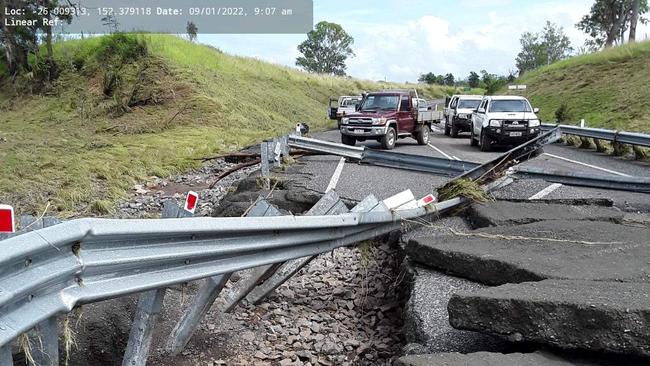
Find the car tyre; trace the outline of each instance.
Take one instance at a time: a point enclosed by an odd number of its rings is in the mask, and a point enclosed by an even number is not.
[[[450,128],[447,121],[445,119],[444,135],[449,136],[450,134]]]
[[[416,131],[416,139],[419,145],[424,145],[428,144],[429,140],[429,132],[430,128],[428,126],[424,125]]]
[[[393,127],[389,127],[386,134],[382,137],[381,142],[382,148],[383,148],[387,150],[392,150],[395,146],[396,141],[397,139],[397,135],[395,130]]]
[[[451,129],[451,137],[456,138],[458,138],[459,130],[458,131],[458,126],[452,124]]]
[[[470,146],[474,147],[478,146],[478,142],[475,137],[474,133],[473,128],[474,127],[470,126]]]
[[[356,143],[356,138],[352,136],[342,134],[341,136],[341,140],[343,144],[351,146],[354,146]]]
[[[480,150],[483,152],[490,152],[492,149],[492,142],[490,138],[486,134],[482,132],[480,138]]]

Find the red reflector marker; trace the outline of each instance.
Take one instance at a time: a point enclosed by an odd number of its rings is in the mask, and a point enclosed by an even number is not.
[[[0,233],[11,233],[15,232],[15,228],[14,211],[12,206],[0,204]]]
[[[418,206],[420,207],[428,205],[436,202],[436,198],[431,194],[430,194],[426,196],[425,196],[418,201]]]
[[[192,191],[188,191],[184,206],[184,210],[185,210],[191,213],[194,213],[197,206],[198,201],[198,197],[199,197],[197,193]]]

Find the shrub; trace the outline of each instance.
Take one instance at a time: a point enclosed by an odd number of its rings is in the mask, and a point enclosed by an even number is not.
[[[555,116],[556,120],[558,123],[562,123],[570,120],[570,118],[568,108],[566,103],[562,103],[555,112]]]

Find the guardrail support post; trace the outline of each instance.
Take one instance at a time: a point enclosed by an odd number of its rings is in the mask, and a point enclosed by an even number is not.
[[[122,366],[142,366],[146,365],[153,336],[153,330],[162,307],[166,291],[166,288],[161,288],[142,293],[139,299],[122,364]],[[180,208],[177,204],[172,201],[165,201],[163,205],[162,218],[174,218],[191,216],[190,213]]]
[[[210,277],[199,289],[192,302],[183,314],[181,318],[172,331],[166,345],[167,351],[175,355],[180,353],[186,346],[201,320],[210,309],[212,305],[221,292],[227,281],[230,279],[231,273]],[[277,216],[281,215],[280,211],[266,201],[260,199],[248,212],[247,217]]]
[[[254,288],[246,297],[246,302],[251,303],[258,304],[266,297],[310,262],[318,256],[309,256],[288,261],[284,263],[265,281]],[[330,191],[321,198],[306,214],[306,216],[335,215],[349,212],[347,208],[340,199],[336,192]]]
[[[261,173],[261,176],[263,180],[265,189],[270,189],[270,182],[269,178],[270,174],[269,159],[269,147],[267,142],[262,142],[260,146]]]

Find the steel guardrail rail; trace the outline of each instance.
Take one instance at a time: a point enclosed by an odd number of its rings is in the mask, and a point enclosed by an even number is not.
[[[356,147],[309,138],[294,136],[289,136],[289,145],[293,147],[305,150],[331,154],[353,159],[360,162],[380,166],[418,171],[451,176],[473,169],[480,165],[473,162],[442,158],[377,150],[364,147]]]
[[[566,184],[566,185],[619,190],[646,193],[650,193],[650,177],[637,177],[606,175],[596,175],[573,171],[573,172],[543,169],[532,167],[517,167],[515,170],[515,175],[523,178],[542,179],[548,182]]]
[[[289,146],[309,151],[322,152],[334,155],[336,155],[353,159],[360,161],[363,157],[364,147],[359,147],[349,146],[337,143],[314,139],[291,135],[288,138]]]
[[[580,127],[572,125],[542,123],[542,129],[547,131],[559,126],[562,133],[581,137],[597,139],[645,147],[650,147],[650,135],[641,133],[611,130],[599,128]]]
[[[429,206],[399,211],[349,213],[333,216],[297,216],[218,218],[152,219],[77,219],[3,240],[0,255],[0,348],[39,323],[53,316],[71,311],[75,306],[235,271],[326,252],[399,229],[404,219],[409,219],[447,210],[465,202],[461,199],[454,199]]]

